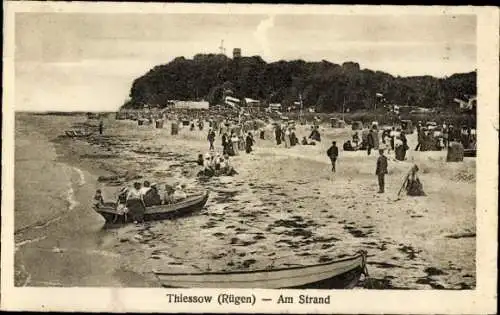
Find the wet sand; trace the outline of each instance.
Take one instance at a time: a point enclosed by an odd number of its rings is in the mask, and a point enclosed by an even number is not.
[[[83,170],[87,182],[79,187],[79,218],[82,232],[78,246],[80,265],[84,257],[107,257],[103,263],[90,262],[79,268],[72,268],[76,256],[68,248],[73,246],[74,237],[68,237],[68,219],[60,220],[59,236],[45,235],[47,239],[23,246],[18,252],[25,257],[22,265],[32,277],[29,285],[36,285],[38,278],[48,286],[52,278],[62,277],[61,272],[52,275],[31,262],[43,241],[67,240],[65,258],[53,251],[46,259],[52,266],[67,267],[65,272],[73,275],[64,285],[96,285],[93,279],[108,278],[107,286],[156,286],[151,270],[171,272],[251,270],[313,264],[348,256],[361,249],[368,250],[369,280],[358,285],[367,288],[436,289],[466,289],[475,287],[475,160],[467,158],[463,163],[445,163],[446,152],[409,152],[407,162],[390,161],[385,194],[377,194],[377,180],[374,174],[377,154],[368,157],[365,152],[341,152],[336,173],[331,173],[329,161],[325,152],[332,139],[340,145],[353,133],[348,129],[322,128],[322,143],[316,146],[276,147],[271,129],[266,131],[267,140],[258,140],[251,155],[243,152],[230,160],[239,174],[233,177],[222,177],[200,180],[196,178],[198,167],[195,162],[197,155],[207,151],[206,130],[189,131],[185,126],[176,137],[170,136],[170,124],[166,123],[164,129],[156,129],[152,126],[137,126],[137,122],[105,120],[105,135],[79,139],[55,138],[64,131],[59,117],[19,115],[15,119],[26,125],[47,125],[40,133],[53,142],[58,162]],[[110,230],[102,230],[103,220],[90,209],[90,199],[95,189],[100,188],[110,200],[122,184],[146,180],[159,183],[184,182],[192,192],[208,189],[211,197],[201,213],[173,221],[150,222],[143,226],[132,225]],[[420,166],[420,175],[427,197],[397,197],[397,192],[413,162]],[[96,131],[97,122],[82,117],[64,117],[66,125],[76,124]],[[24,206],[18,206],[18,185],[16,181],[16,229],[18,216]],[[310,132],[301,125],[296,133],[300,140]],[[16,174],[25,172],[16,155]],[[409,137],[410,147],[415,148],[415,134]],[[214,144],[220,149],[220,136]]]

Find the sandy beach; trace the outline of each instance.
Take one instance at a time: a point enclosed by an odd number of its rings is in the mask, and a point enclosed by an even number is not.
[[[469,289],[475,287],[476,172],[475,159],[466,157],[463,163],[446,163],[446,151],[414,152],[416,134],[409,135],[408,161],[400,162],[390,159],[385,194],[377,194],[377,179],[374,174],[377,153],[367,156],[366,151],[340,152],[336,174],[331,173],[329,160],[325,152],[333,139],[340,145],[352,136],[351,128],[337,129],[321,126],[322,142],[316,146],[276,147],[272,130],[266,130],[266,140],[258,139],[251,154],[241,153],[230,161],[239,174],[232,177],[220,177],[202,181],[195,177],[199,169],[195,162],[198,154],[207,152],[206,129],[191,131],[185,126],[177,136],[170,136],[170,121],[161,130],[150,126],[138,126],[137,122],[106,119],[104,134],[78,139],[58,137],[73,125],[97,131],[97,121],[88,120],[85,116],[50,116],[16,113],[15,213],[16,241],[16,286],[81,286],[158,287],[151,270],[174,272],[251,270],[313,264],[347,256],[361,249],[367,250],[370,280],[359,284],[360,288],[434,289]],[[210,198],[201,213],[173,221],[150,222],[143,226],[130,225],[116,229],[103,229],[104,220],[89,207],[95,189],[101,188],[106,199],[114,199],[120,186],[145,179],[158,184],[184,182],[190,191],[210,190]],[[426,197],[396,196],[404,177],[414,162],[418,165]],[[299,139],[309,134],[309,126],[298,126],[297,135]],[[218,135],[215,144],[220,151],[221,141]]]

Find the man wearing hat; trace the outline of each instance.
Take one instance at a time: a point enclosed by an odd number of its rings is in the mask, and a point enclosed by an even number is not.
[[[335,172],[336,170],[336,166],[335,166],[338,155],[338,148],[336,145],[336,141],[332,141],[332,146],[327,150],[327,154],[329,157],[331,161],[332,165],[332,172]]]
[[[385,148],[381,147],[379,149],[379,153],[380,155],[377,160],[376,169],[376,174],[378,178],[379,189],[378,193],[384,193],[385,189],[385,176],[388,172],[387,170],[388,164],[386,156],[384,154],[384,149]]]

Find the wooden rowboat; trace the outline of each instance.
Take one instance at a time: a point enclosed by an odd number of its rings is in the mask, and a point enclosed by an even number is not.
[[[207,191],[203,193],[191,196],[181,201],[174,204],[170,204],[147,207],[144,216],[145,221],[172,219],[188,215],[196,211],[201,210],[208,200],[209,193]],[[132,222],[131,218],[128,216],[118,214],[114,205],[115,204],[106,206],[94,207],[94,210],[104,218],[107,224],[123,224]]]
[[[92,133],[88,131],[80,130],[66,130],[65,133],[66,136],[69,137],[73,138],[78,137],[86,137],[91,135]]]
[[[361,274],[366,274],[366,251],[361,251],[352,257],[321,264],[277,269],[271,270],[263,270],[236,272],[192,273],[170,273],[154,272],[163,287],[178,288],[248,288],[271,289],[283,289],[287,288],[300,289],[349,289],[354,287],[359,281]]]

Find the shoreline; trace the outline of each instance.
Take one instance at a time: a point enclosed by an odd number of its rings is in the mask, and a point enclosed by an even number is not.
[[[58,209],[58,213],[49,219],[26,226],[16,231],[15,256],[16,261],[15,286],[97,286],[122,287],[126,286],[155,287],[146,275],[138,274],[133,271],[122,268],[121,264],[116,262],[118,255],[111,250],[105,247],[101,249],[99,243],[106,239],[113,238],[112,234],[102,230],[102,219],[91,210],[91,201],[99,173],[104,171],[93,168],[88,164],[79,163],[77,156],[73,159],[67,151],[72,147],[59,142],[51,132],[33,131],[46,136],[45,143],[36,137],[39,145],[54,146],[55,156],[51,156],[52,162],[71,171],[71,183],[68,189],[68,199]],[[93,269],[89,271],[88,259],[92,260]],[[73,270],[68,274],[68,267]]]
[[[404,197],[397,201],[390,192],[383,196],[375,194],[376,179],[373,174],[375,157],[367,157],[361,152],[341,152],[337,173],[333,175],[329,171],[329,164],[323,152],[330,138],[348,136],[351,131],[325,129],[323,142],[315,147],[276,148],[272,141],[258,139],[253,153],[248,155],[244,153],[231,159],[232,164],[240,174],[234,177],[212,179],[204,184],[193,178],[196,169],[190,161],[208,148],[203,132],[182,130],[178,137],[172,138],[166,129],[140,128],[130,122],[109,121],[102,137],[89,138],[89,142],[78,140],[57,143],[58,160],[67,162],[89,173],[96,180],[101,176],[129,173],[130,177],[141,175],[140,181],[150,178],[165,181],[183,180],[192,188],[203,187],[211,191],[211,197],[201,215],[172,222],[155,222],[144,228],[126,227],[111,233],[117,256],[129,253],[131,261],[143,267],[131,266],[134,271],[147,271],[159,266],[173,270],[194,271],[252,270],[269,267],[269,261],[275,266],[304,265],[330,260],[360,249],[368,249],[370,274],[383,286],[397,288],[471,288],[475,286],[474,245],[475,238],[459,236],[475,230],[474,214],[466,213],[464,206],[471,205],[475,187],[467,172],[462,174],[471,162],[452,165],[443,161],[441,153],[412,152],[407,163],[390,162],[390,173],[387,184],[387,191],[397,191],[403,177],[413,162],[421,166],[421,178],[428,196],[421,198]],[[456,217],[454,222],[444,221],[450,211],[464,212],[462,218]],[[118,187],[97,181],[96,186],[105,188],[110,195]],[[449,265],[448,261],[455,261],[458,254],[464,261],[460,266]],[[205,240],[204,244],[190,244],[192,238]],[[89,191],[94,191],[93,181],[85,180]],[[465,176],[463,182],[450,182],[461,174]],[[467,198],[468,202],[453,197],[459,195]],[[216,146],[220,146],[220,140],[217,136]],[[186,252],[182,247],[191,246]],[[122,183],[129,182],[123,176]]]

